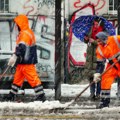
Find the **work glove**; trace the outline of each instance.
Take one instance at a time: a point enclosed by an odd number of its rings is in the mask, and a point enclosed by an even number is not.
[[[95,73],[94,76],[93,81],[96,83],[100,81],[101,80],[100,76],[101,78],[101,74],[99,73]]]
[[[8,66],[14,67],[13,66],[15,65],[17,58],[17,57],[14,53],[9,60],[8,62]]]
[[[89,41],[89,37],[88,36],[84,36],[84,39],[87,41]]]
[[[92,43],[95,41],[93,38],[89,38],[89,42]]]

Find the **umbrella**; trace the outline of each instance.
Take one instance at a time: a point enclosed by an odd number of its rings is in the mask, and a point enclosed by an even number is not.
[[[84,41],[84,36],[88,33],[89,33],[90,30],[93,24],[93,22],[95,19],[99,19],[102,23],[103,21],[104,26],[103,26],[106,32],[110,35],[115,35],[115,29],[111,22],[110,22],[106,19],[104,17],[93,15],[88,15],[86,16],[81,16],[75,20],[72,24],[72,31],[75,36],[82,41]]]

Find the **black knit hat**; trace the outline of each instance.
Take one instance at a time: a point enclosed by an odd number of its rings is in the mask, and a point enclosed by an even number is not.
[[[102,42],[106,43],[107,37],[108,39],[108,34],[105,32],[100,32],[96,34],[96,38],[99,38]]]

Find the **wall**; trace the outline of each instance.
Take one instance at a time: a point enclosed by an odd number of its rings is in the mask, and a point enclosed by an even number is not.
[[[55,13],[55,0],[10,0],[10,6],[11,4],[10,11],[10,12],[25,13],[27,15],[39,15],[37,14],[44,15],[49,15],[53,17],[54,17]],[[14,8],[13,6],[14,4]]]
[[[3,28],[1,29],[0,30],[0,45],[1,49],[0,52],[1,54],[0,59],[2,59],[2,61],[6,61],[3,66],[0,70],[2,74],[4,70],[5,70],[7,62],[10,57],[12,52],[14,51],[16,38],[18,33],[17,34],[16,28],[13,23],[13,21],[14,17],[18,14],[25,14],[28,16],[29,20],[30,27],[32,28],[34,32],[36,37],[37,47],[38,59],[38,63],[36,66],[37,70],[42,81],[50,81],[54,82],[55,72],[55,65],[54,61],[55,57],[54,55],[55,51],[55,15],[55,0],[10,0],[10,10],[9,15],[7,14],[6,13],[1,15],[3,17],[1,18],[0,19],[0,28]],[[8,76],[12,76],[13,74],[11,70],[11,68],[5,76],[4,79],[10,79],[12,78]],[[4,64],[2,63],[0,63],[0,64]],[[7,16],[7,21],[6,19]]]
[[[68,72],[70,76],[70,78],[68,77],[68,81],[70,81],[69,78],[73,82],[80,80],[79,81],[82,79],[81,76],[81,72],[83,69],[84,65],[86,61],[86,49],[87,47],[85,43],[80,41],[81,40],[76,37],[75,37],[71,29],[72,28],[72,24],[76,18],[77,19],[79,16],[86,15],[90,15],[95,14],[99,16],[102,16],[103,14],[107,14],[109,5],[109,0],[71,0],[69,3],[69,0],[66,0],[65,3],[66,4],[65,11],[66,15],[65,13],[66,18],[68,21],[70,27],[69,31],[68,46],[69,46],[68,53],[68,60],[66,64],[67,68],[68,68]],[[110,19],[114,26],[116,26],[116,19]],[[93,8],[92,10],[89,6],[92,6]],[[112,18],[110,17],[114,15],[110,15],[109,18]]]
[[[85,5],[89,3],[93,5],[94,5],[95,9],[95,13],[98,15],[100,15],[104,14],[108,12],[108,4],[109,0],[72,0],[68,1],[70,0],[65,0],[67,6],[68,5],[67,7],[66,5],[66,12],[67,16],[72,15],[70,14],[74,14],[72,13],[79,9],[83,7]]]

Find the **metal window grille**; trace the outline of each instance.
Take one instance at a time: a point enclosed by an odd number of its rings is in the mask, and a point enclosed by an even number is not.
[[[113,14],[117,14],[117,10],[118,0],[109,0],[109,11],[108,12]]]
[[[8,12],[9,10],[9,0],[0,0],[0,12]]]

